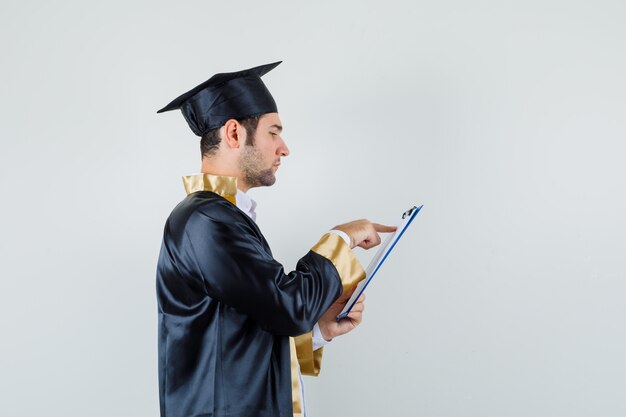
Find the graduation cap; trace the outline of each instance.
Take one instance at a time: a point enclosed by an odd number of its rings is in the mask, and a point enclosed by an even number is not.
[[[261,79],[261,77],[279,65],[281,61],[235,72],[216,74],[208,80],[178,97],[162,109],[158,110],[157,113],[180,109],[189,126],[196,135],[200,136],[213,129],[220,127],[229,119],[241,119],[261,115],[267,113],[277,112],[277,106],[269,91]]]

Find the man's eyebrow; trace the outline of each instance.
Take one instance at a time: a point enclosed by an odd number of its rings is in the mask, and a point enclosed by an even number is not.
[[[276,128],[280,133],[283,129],[283,127],[282,126],[277,124],[274,124],[269,127],[271,128]]]

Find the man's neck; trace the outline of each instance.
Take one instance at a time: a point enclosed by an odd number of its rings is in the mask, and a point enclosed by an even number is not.
[[[203,158],[202,162],[201,173],[205,174],[209,174],[219,176],[226,176],[233,177],[237,178],[237,188],[246,194],[250,188],[244,179],[243,179],[239,170],[230,166],[225,166],[221,164],[216,160],[214,162],[211,157],[211,159]]]

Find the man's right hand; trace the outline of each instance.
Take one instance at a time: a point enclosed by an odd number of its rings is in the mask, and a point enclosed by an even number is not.
[[[369,249],[376,246],[382,242],[378,233],[388,233],[393,232],[398,228],[394,226],[388,226],[370,222],[369,220],[361,219],[334,227],[333,229],[342,231],[350,237],[351,243],[350,245],[351,249],[357,246],[365,249]]]

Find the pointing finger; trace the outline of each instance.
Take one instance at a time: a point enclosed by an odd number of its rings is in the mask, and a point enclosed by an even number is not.
[[[396,231],[397,227],[395,226],[391,226],[383,225],[375,223],[372,223],[372,224],[374,228],[377,232],[388,233]]]

